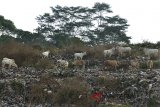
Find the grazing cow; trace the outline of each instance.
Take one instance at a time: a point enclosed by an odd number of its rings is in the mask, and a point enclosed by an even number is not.
[[[131,52],[131,47],[127,47],[117,46],[116,48],[118,55],[123,56],[124,56],[124,53],[128,53],[130,56]]]
[[[79,60],[74,60],[72,64],[75,66],[76,66],[77,69],[77,67],[81,68],[85,68],[85,66],[86,62],[83,60],[77,59]]]
[[[75,53],[74,56],[75,60],[76,59],[80,58],[82,61],[83,56],[88,54],[85,52],[81,52],[83,53]]]
[[[58,60],[57,61],[60,67],[67,69],[69,65],[68,61],[60,59]]]
[[[118,65],[118,61],[116,60],[107,60],[103,62],[105,63],[104,64],[105,68],[109,68],[117,70]]]
[[[112,49],[104,50],[104,54],[105,58],[107,56],[111,57],[114,53],[115,55],[115,48],[110,48]]]
[[[42,54],[44,58],[49,57],[49,55],[50,51],[48,50],[49,51],[42,52]]]
[[[17,64],[16,64],[14,59],[10,59],[5,57],[6,58],[3,58],[2,62],[2,66],[4,69],[5,65],[8,65],[8,68],[14,67],[17,68],[18,67]]]
[[[154,49],[144,48],[143,50],[145,55],[149,57],[152,55],[154,56],[158,56],[158,49]]]

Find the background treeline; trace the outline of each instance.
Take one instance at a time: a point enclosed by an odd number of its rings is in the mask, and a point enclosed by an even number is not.
[[[125,34],[129,26],[126,19],[122,18],[118,15],[114,15],[111,9],[109,4],[104,3],[100,3],[96,2],[92,8],[86,7],[77,6],[75,7],[68,7],[66,6],[62,7],[58,5],[54,7],[51,7],[51,13],[45,13],[42,15],[37,16],[36,20],[38,24],[37,28],[34,29],[34,33],[20,29],[17,29],[13,22],[10,20],[4,18],[4,16],[0,16],[0,42],[1,44],[9,41],[12,40],[23,43],[29,44],[33,44],[50,45],[55,46],[59,48],[63,48],[67,46],[74,45],[83,45],[92,46],[101,45],[112,44],[117,42],[122,41],[126,43],[130,43],[130,41],[131,37]],[[159,43],[155,44],[151,43],[147,41],[143,41],[145,42],[141,44],[136,44],[143,47],[144,46],[158,47]]]
[[[22,42],[30,44],[31,43],[49,43],[58,47],[61,47],[68,46],[74,43],[82,44],[83,43],[87,45],[92,45],[92,46],[100,44],[107,44],[116,42],[121,41],[128,43],[130,42],[131,37],[130,37],[126,35],[126,31],[129,25],[127,24],[127,20],[122,18],[117,15],[113,15],[113,13],[111,9],[110,10],[110,5],[103,3],[95,3],[95,5],[91,8],[78,6],[76,7],[65,7],[67,6],[62,7],[57,5],[56,7],[51,7],[52,12],[50,13],[44,13],[43,15],[39,15],[36,19],[39,25],[36,29],[35,27],[35,32],[33,33],[19,29],[16,28],[13,22],[7,19],[6,19],[2,16],[0,16],[0,25],[1,37],[0,39],[1,43],[7,41],[11,39],[14,39],[19,42]],[[48,40],[50,41],[46,41],[46,39]],[[15,37],[17,38],[12,38]]]

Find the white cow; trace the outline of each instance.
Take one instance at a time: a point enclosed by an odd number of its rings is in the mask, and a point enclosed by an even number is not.
[[[86,55],[88,54],[85,52],[81,52],[83,53],[75,53],[74,55],[74,59],[80,58],[81,60],[85,54]]]
[[[6,58],[3,58],[2,62],[2,66],[4,69],[5,65],[8,65],[8,68],[15,67],[17,68],[18,67],[17,64],[16,64],[14,59],[10,59],[5,57]]]
[[[130,56],[131,52],[131,47],[125,47],[117,46],[116,49],[119,55],[122,56],[123,56],[124,53],[128,53]]]
[[[112,49],[104,50],[104,56],[106,57],[107,56],[111,57],[115,52],[115,48],[110,48]]]
[[[50,51],[48,50],[49,51],[42,52],[42,54],[44,57],[44,58],[49,56]]]
[[[143,50],[145,55],[149,57],[152,55],[157,56],[158,56],[158,49],[154,49],[144,48],[144,50]]]

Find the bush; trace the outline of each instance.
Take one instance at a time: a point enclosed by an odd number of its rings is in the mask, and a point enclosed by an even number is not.
[[[11,82],[11,87],[15,92],[16,94],[21,95],[24,93],[24,85],[21,83],[16,81],[12,81],[14,82]]]
[[[43,88],[45,87],[41,84],[35,84],[31,86],[30,95],[29,93],[29,98],[28,98],[30,103],[33,104],[43,104],[41,103],[45,101],[44,93]]]
[[[35,45],[37,44],[33,45],[32,46],[33,49],[42,50],[42,47],[39,45]]]
[[[5,57],[6,57],[10,58],[15,59],[16,64],[19,66],[30,66],[35,65],[35,63],[41,58],[41,54],[40,51],[39,51],[28,46],[23,44],[12,41],[13,42],[11,42],[4,44],[0,45],[0,50],[4,50],[2,51],[0,51],[0,59],[1,59]]]
[[[5,83],[0,83],[0,96],[3,91],[5,87]]]
[[[54,101],[53,98],[55,92],[57,92],[57,91],[60,87],[60,86],[56,80],[54,78],[47,75],[45,75],[41,77],[39,82],[35,84],[32,84],[29,89],[31,90],[29,90],[29,94],[28,98],[30,103],[33,104],[41,104],[47,102],[52,103]],[[45,91],[44,90],[45,89],[53,91],[51,92],[53,93],[49,94]]]
[[[154,68],[159,69],[160,67],[160,61],[154,61],[153,64],[154,62],[153,66],[154,64]]]
[[[54,68],[55,66],[55,64],[47,58],[43,58],[45,59],[39,59],[35,65],[34,67],[36,68],[45,69]]]
[[[151,98],[150,98],[148,102],[148,107],[159,107],[159,103],[157,102],[157,98],[155,97]]]
[[[86,49],[87,51],[87,57],[97,59],[103,59],[104,57],[103,51],[106,49],[110,49],[109,45],[108,47],[107,47],[103,45],[97,45],[99,46],[91,47],[86,47],[85,51]]]
[[[144,61],[144,63],[140,63],[140,64],[139,68],[143,69],[147,69],[147,65]]]
[[[87,92],[89,91],[89,87],[87,86],[88,85],[82,82],[84,81],[78,78],[74,78],[70,79],[68,78],[64,80],[62,86],[55,95],[54,99],[57,104],[73,104],[86,106],[88,105],[90,101],[88,97]],[[80,95],[82,95],[82,98],[79,98]]]
[[[78,100],[78,96],[79,98],[80,93],[78,89],[68,88],[70,87],[65,87],[60,90],[58,92],[55,100],[56,100],[57,103],[61,104],[61,103],[63,104],[68,103],[66,104],[70,103],[68,104],[73,104],[77,102]]]
[[[102,86],[105,87],[103,86],[107,87],[107,91],[118,91],[114,89],[120,89],[119,86],[120,88],[121,81],[118,79],[110,77],[104,77],[106,78],[102,77],[97,77],[99,78],[95,78],[96,82],[96,84],[100,85],[98,86]]]

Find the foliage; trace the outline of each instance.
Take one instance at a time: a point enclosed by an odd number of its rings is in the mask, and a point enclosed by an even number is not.
[[[111,91],[116,91],[120,89],[119,86],[120,88],[120,83],[121,81],[117,79],[109,77],[98,77],[100,78],[95,78],[96,85],[97,83],[99,86],[103,86],[107,87],[107,90],[109,91],[113,90]]]
[[[43,85],[39,84],[34,84],[29,88],[31,88],[29,98],[29,102],[32,104],[39,104],[43,102],[44,102],[45,99],[43,89],[44,88]]]
[[[38,42],[42,43],[45,42],[45,37],[37,33],[32,33],[28,31],[24,31],[20,29],[17,29],[16,32],[17,36],[16,40],[20,42],[27,43],[28,43],[28,44],[37,42],[38,44]]]
[[[61,104],[74,104],[87,106],[87,105],[89,101],[88,97],[87,96],[88,89],[89,87],[84,83],[82,82],[84,81],[79,78],[68,79],[70,78],[66,79],[63,82],[61,89],[59,89],[55,96],[55,98],[54,98],[56,103]],[[82,95],[82,98],[79,98],[80,95]]]
[[[11,36],[7,35],[1,35],[0,38],[0,44],[6,43],[11,41],[14,40],[15,40],[15,38]]]
[[[12,83],[11,81],[11,87],[15,92],[16,94],[21,95],[23,94],[24,90],[24,85],[21,83],[17,81],[13,81]]]
[[[1,94],[5,88],[5,83],[0,83],[0,96]]]
[[[140,64],[139,68],[143,69],[147,69],[147,63],[143,62],[145,63],[140,63]]]
[[[28,98],[29,103],[34,104],[38,104],[42,103],[41,104],[49,101],[54,102],[53,100],[54,94],[55,93],[48,94],[47,91],[43,90],[45,89],[53,91],[51,92],[56,92],[59,88],[60,87],[58,83],[55,79],[56,78],[46,75],[44,75],[40,77],[40,81],[36,82],[38,83],[31,84],[29,89],[28,92],[29,95],[27,96]]]
[[[6,19],[2,16],[0,14],[0,31],[4,32],[2,31],[9,32],[14,32],[12,31],[16,30],[16,28],[14,24],[11,20]]]
[[[158,48],[156,49],[160,48],[160,42],[154,43],[147,41],[144,40],[142,43],[133,44],[137,47],[140,47],[145,48],[143,47],[148,48]]]
[[[0,59],[4,58],[5,57],[11,58],[16,60],[15,61],[18,66],[23,66],[21,65],[28,66],[36,65],[34,64],[38,62],[37,61],[41,58],[41,52],[32,48],[29,46],[19,43],[15,42],[16,41],[11,41],[11,42],[3,44],[0,45],[0,50],[4,50],[2,51],[0,51]]]
[[[157,99],[159,98],[154,97],[152,98],[150,98],[148,102],[148,107],[159,107],[159,102],[157,102]]]
[[[45,69],[54,68],[56,65],[48,59],[46,58],[38,60],[34,67],[40,69]]]
[[[36,31],[41,34],[52,39],[55,43],[61,44],[63,43],[58,43],[62,40],[64,43],[69,44],[67,43],[66,43],[70,38],[74,37],[78,37],[83,41],[85,41],[93,45],[100,44],[104,44],[108,42],[123,41],[129,43],[129,39],[131,39],[132,38],[126,36],[125,31],[128,27],[127,20],[123,19],[116,15],[116,16],[112,16],[107,15],[112,12],[109,5],[104,3],[95,3],[95,5],[91,8],[78,6],[76,7],[65,7],[67,6],[62,7],[58,5],[55,7],[51,7],[52,13],[45,13],[44,15],[40,15],[37,17],[37,21],[39,25]]]
[[[154,67],[154,68],[159,69],[160,67],[160,61],[154,61],[154,65],[153,63]]]

